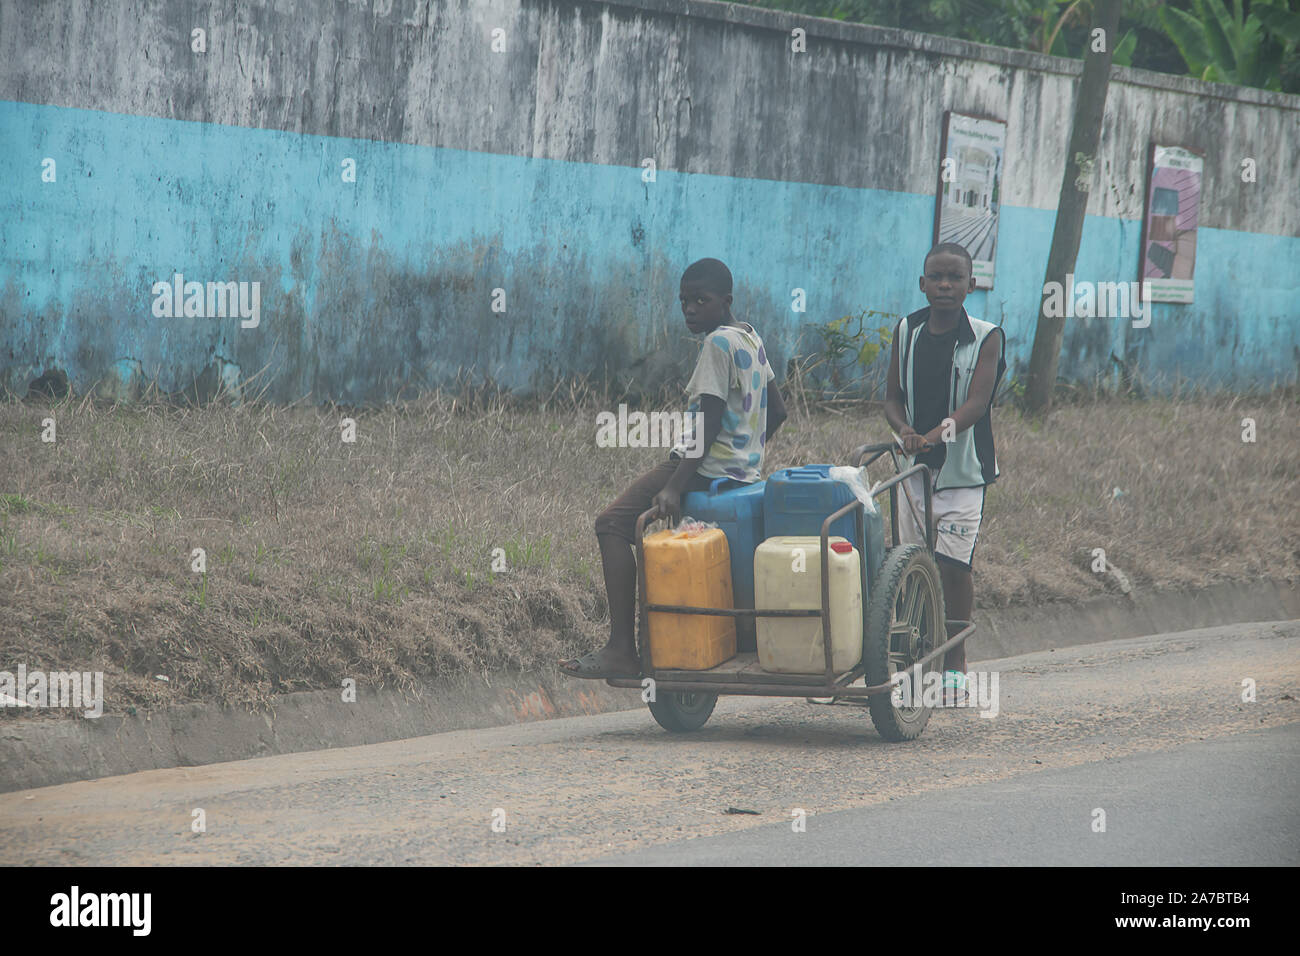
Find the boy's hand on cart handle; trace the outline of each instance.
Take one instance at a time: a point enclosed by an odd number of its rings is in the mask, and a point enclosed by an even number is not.
[[[666,487],[653,498],[652,503],[656,510],[657,516],[667,517],[674,528],[681,520],[681,507],[680,496],[670,488]]]
[[[905,454],[910,455],[915,455],[928,449],[931,445],[927,438],[918,434],[909,426],[904,426],[900,435],[895,435],[895,439]]]

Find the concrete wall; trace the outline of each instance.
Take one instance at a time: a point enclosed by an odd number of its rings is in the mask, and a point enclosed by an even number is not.
[[[453,379],[461,369],[525,390],[570,373],[660,381],[684,373],[694,353],[674,301],[681,268],[705,254],[724,258],[737,278],[737,308],[761,330],[780,368],[808,325],[869,308],[902,314],[924,304],[915,281],[930,241],[943,110],[985,113],[1009,122],[996,287],[968,299],[969,312],[1005,325],[1013,369],[1028,358],[1065,150],[1079,63],[932,37],[707,2],[531,0],[299,0],[192,3],[161,0],[0,1],[0,385],[19,391],[49,367],[65,369],[80,392],[106,376],[139,374],[169,391],[262,373],[270,397],[369,402]],[[1077,277],[1099,281],[1136,280],[1147,149],[1152,140],[1206,150],[1194,305],[1156,305],[1149,330],[1116,319],[1069,321],[1062,374],[1084,379],[1106,369],[1110,352],[1136,357],[1150,378],[1242,387],[1296,380],[1300,334],[1300,98],[1116,69]],[[180,272],[189,280],[261,282],[261,325],[245,330],[237,318],[155,318],[151,286]],[[1237,171],[1244,156],[1257,159],[1258,182],[1242,183]],[[790,52],[789,31],[807,30],[808,53]],[[791,312],[791,288],[807,290],[807,313]],[[206,29],[207,52],[191,52],[193,28]],[[43,158],[57,161],[57,182],[41,182]],[[642,182],[641,161],[654,157],[658,180]],[[341,179],[342,160],[356,160],[356,183]],[[505,53],[492,52],[493,29],[504,30]],[[506,313],[491,310],[496,288],[505,290]]]

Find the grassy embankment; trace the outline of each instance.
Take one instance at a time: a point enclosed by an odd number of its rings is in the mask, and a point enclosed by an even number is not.
[[[598,511],[663,452],[594,447],[596,413],[609,404],[581,397],[524,406],[438,395],[398,406],[356,413],[332,408],[100,406],[84,401],[0,404],[0,668],[104,670],[107,714],[192,699],[256,706],[278,692],[338,686],[345,676],[367,685],[408,687],[441,676],[543,666],[602,640],[605,606],[592,523]],[[1115,577],[1091,573],[1092,549],[1101,546],[1137,589],[1190,588],[1217,582],[1296,578],[1300,568],[1300,526],[1295,499],[1300,471],[1300,420],[1294,395],[1263,398],[1087,402],[1060,407],[1041,425],[1004,406],[993,413],[1004,478],[990,492],[976,563],[978,605],[985,607],[1082,598],[1118,589]],[[770,448],[768,470],[806,462],[842,461],[852,445],[888,436],[879,406],[843,405],[805,412],[792,402],[792,417]],[[341,442],[339,420],[350,413],[357,421],[355,444]],[[57,420],[57,442],[41,443],[39,422],[49,415]],[[1241,442],[1241,419],[1256,419],[1259,443]],[[193,548],[206,549],[206,575],[190,571]],[[491,572],[495,548],[504,549],[507,573]]]

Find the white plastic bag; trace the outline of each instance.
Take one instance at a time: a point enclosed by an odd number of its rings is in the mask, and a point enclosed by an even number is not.
[[[865,468],[856,468],[849,466],[833,466],[829,471],[829,477],[833,480],[842,482],[848,485],[859,500],[863,502],[865,512],[869,514],[877,512],[877,507],[875,501],[865,481]]]
[[[677,527],[672,529],[674,534],[683,534],[689,537],[695,537],[710,529],[715,529],[720,527],[715,522],[700,521],[684,514]]]

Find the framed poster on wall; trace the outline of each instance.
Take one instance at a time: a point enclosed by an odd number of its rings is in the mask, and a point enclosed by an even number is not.
[[[948,111],[945,115],[940,151],[941,156],[935,215],[934,243],[954,242],[963,246],[971,254],[977,287],[987,289],[993,287],[1007,123],[995,119]]]
[[[1139,279],[1143,284],[1142,295],[1148,301],[1189,304],[1193,302],[1196,240],[1203,161],[1200,153],[1186,148],[1151,145],[1146,210],[1143,222]]]

